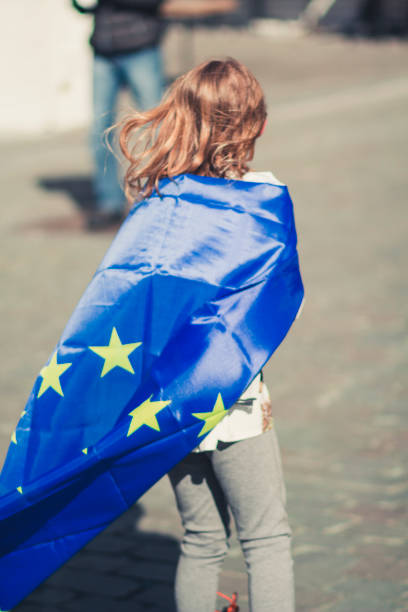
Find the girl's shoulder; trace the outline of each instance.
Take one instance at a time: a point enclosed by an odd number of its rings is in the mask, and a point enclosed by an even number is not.
[[[251,182],[270,183],[276,185],[283,186],[284,184],[276,178],[272,172],[268,171],[259,171],[261,172],[250,171],[245,174],[242,178],[242,180]]]

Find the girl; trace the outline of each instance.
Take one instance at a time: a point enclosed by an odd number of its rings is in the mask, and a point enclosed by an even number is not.
[[[285,506],[285,494],[279,450],[273,423],[268,392],[259,373],[228,413],[195,450],[170,471],[169,475],[185,531],[176,576],[175,595],[178,612],[214,612],[218,577],[228,547],[230,510],[234,518],[248,573],[250,611],[255,612],[289,612],[294,610],[292,561],[290,549],[290,533]],[[125,122],[120,137],[122,151],[130,163],[125,176],[125,191],[129,200],[146,198],[156,190],[160,193],[159,180],[185,174],[280,185],[271,173],[249,172],[248,162],[253,158],[255,142],[265,128],[266,112],[264,97],[259,83],[244,65],[234,59],[207,61],[176,80],[159,106],[143,113],[136,113]]]

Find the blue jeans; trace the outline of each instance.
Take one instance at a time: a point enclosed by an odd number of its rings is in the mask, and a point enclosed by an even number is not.
[[[104,141],[104,131],[113,124],[115,120],[116,103],[120,89],[124,86],[128,87],[138,107],[141,111],[159,104],[163,91],[162,63],[160,49],[156,46],[134,52],[108,57],[95,54],[93,68],[93,123],[91,137],[91,142],[94,164],[94,191],[96,199],[97,208],[102,211],[115,213],[122,212],[124,204],[124,194],[118,178],[118,167],[116,158],[108,149]]]

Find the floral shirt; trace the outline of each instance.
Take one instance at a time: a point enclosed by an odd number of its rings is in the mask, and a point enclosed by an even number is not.
[[[261,375],[257,375],[247,389],[230,409],[226,415],[196,448],[196,452],[215,450],[218,446],[218,442],[232,442],[256,436],[269,430],[273,427],[272,406],[268,390],[265,384],[261,379]]]

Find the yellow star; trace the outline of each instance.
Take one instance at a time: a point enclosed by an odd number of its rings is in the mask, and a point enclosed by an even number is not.
[[[15,431],[14,431],[11,436],[11,441],[15,444],[17,444],[16,433]]]
[[[59,378],[72,364],[72,363],[57,364],[57,350],[53,355],[48,365],[42,368],[39,375],[43,378],[37,397],[38,398],[50,387],[55,391],[62,396],[64,395],[61,386]]]
[[[161,430],[155,415],[170,403],[172,401],[151,401],[151,395],[149,398],[128,414],[132,417],[132,420],[127,435],[128,437],[143,425],[146,425],[157,431]]]
[[[105,360],[101,375],[102,377],[115,367],[120,367],[134,375],[134,371],[128,357],[136,348],[142,344],[141,342],[125,344],[122,344],[115,327],[113,327],[110,341],[108,346],[89,346],[90,349]]]
[[[198,436],[201,437],[215,427],[223,418],[227,414],[228,410],[225,409],[222,397],[220,393],[219,393],[213,409],[211,412],[193,413],[192,416],[205,421],[205,422]]]

